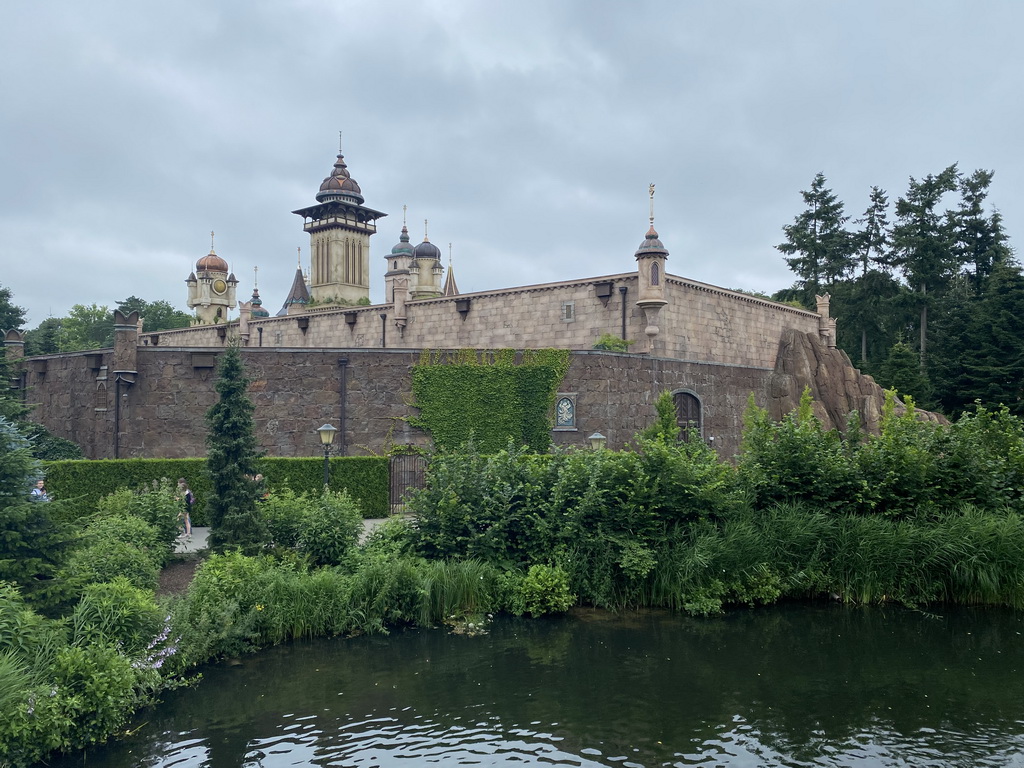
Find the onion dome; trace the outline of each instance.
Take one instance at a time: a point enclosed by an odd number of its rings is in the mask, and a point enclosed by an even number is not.
[[[643,241],[635,253],[635,257],[639,257],[649,255],[661,255],[668,256],[668,252],[666,248],[660,240],[658,234],[652,224]]]
[[[196,272],[227,272],[229,267],[227,262],[216,254],[212,247],[210,253],[196,261]]]
[[[362,205],[364,201],[359,185],[351,176],[344,161],[343,155],[339,152],[330,176],[324,179],[316,196],[317,201],[321,203],[338,200]]]
[[[407,226],[403,225],[400,238],[400,242],[391,249],[391,254],[394,256],[410,256],[413,254],[414,250],[410,243],[410,239]]]
[[[262,301],[259,295],[258,288],[254,288],[253,294],[250,302],[252,307],[251,313],[251,317],[270,317],[269,312],[262,307]]]
[[[440,249],[428,240],[425,235],[424,241],[416,246],[412,253],[414,259],[418,261],[421,260],[439,260],[441,256]]]

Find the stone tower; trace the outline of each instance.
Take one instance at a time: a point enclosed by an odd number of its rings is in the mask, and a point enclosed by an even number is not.
[[[645,333],[648,338],[648,353],[655,353],[655,340],[659,333],[658,320],[661,308],[667,304],[665,284],[665,267],[669,253],[661,241],[654,227],[654,212],[653,208],[654,184],[650,184],[649,190],[651,211],[650,216],[650,226],[644,240],[635,253],[638,273],[638,290],[639,294],[636,304],[644,313],[646,322]]]
[[[441,260],[441,253],[439,248],[430,242],[425,230],[424,241],[414,248],[410,268],[411,278],[411,298],[415,299],[426,298],[434,298],[443,295],[442,278],[444,270]]]
[[[210,253],[196,261],[195,269],[186,280],[188,288],[188,297],[187,304],[190,309],[195,309],[199,324],[214,324],[226,322],[228,317],[228,309],[236,307],[236,287],[238,282],[233,274],[229,272],[229,267],[226,261],[216,254],[211,241]]]
[[[339,150],[332,172],[322,183],[316,197],[317,205],[293,211],[304,218],[304,230],[310,234],[311,260],[310,293],[313,301],[337,301],[354,304],[361,299],[369,300],[369,237],[376,232],[376,220],[387,214],[363,207],[364,200],[359,186],[349,173],[343,156]]]

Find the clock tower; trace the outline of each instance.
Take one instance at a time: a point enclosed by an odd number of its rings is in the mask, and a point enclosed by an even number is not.
[[[213,235],[211,231],[211,248],[209,253],[196,262],[195,271],[191,273],[186,281],[188,288],[188,307],[195,309],[198,324],[215,324],[227,322],[228,310],[236,306],[236,292],[237,280],[229,270],[227,262],[216,254],[212,242]]]

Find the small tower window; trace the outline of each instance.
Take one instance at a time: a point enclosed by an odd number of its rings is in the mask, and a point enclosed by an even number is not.
[[[573,301],[562,302],[561,318],[563,322],[575,322],[575,306]]]
[[[650,282],[652,286],[659,286],[660,274],[659,266],[657,262],[651,264],[651,278]]]

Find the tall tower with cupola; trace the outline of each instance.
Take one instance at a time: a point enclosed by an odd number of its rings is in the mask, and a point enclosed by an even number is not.
[[[213,232],[211,232],[211,248],[209,253],[196,262],[195,269],[186,280],[188,291],[187,307],[195,310],[198,324],[214,324],[226,322],[228,317],[228,309],[236,307],[236,293],[237,279],[229,270],[228,263],[215,253],[213,245]]]
[[[376,231],[376,220],[387,215],[365,207],[359,184],[351,176],[340,149],[332,172],[322,183],[316,196],[317,204],[292,212],[304,218],[304,230],[310,234],[311,259],[310,294],[313,301],[324,302],[336,301],[353,304],[369,299],[369,239]]]
[[[635,253],[638,271],[638,297],[636,304],[644,313],[646,321],[645,333],[648,338],[648,347],[646,351],[653,354],[656,349],[656,338],[660,332],[658,321],[661,308],[667,304],[665,281],[665,267],[669,252],[660,240],[654,226],[654,198],[655,186],[652,182],[649,186],[650,208],[650,226],[644,240]]]

